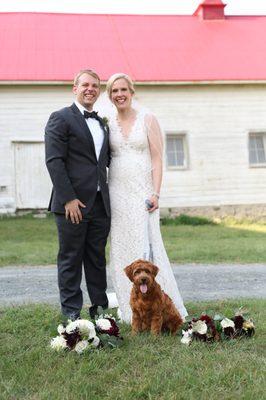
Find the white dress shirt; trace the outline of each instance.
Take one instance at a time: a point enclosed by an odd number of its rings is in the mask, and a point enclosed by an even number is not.
[[[88,126],[92,136],[94,143],[95,151],[97,159],[98,161],[104,138],[104,135],[102,127],[100,125],[99,121],[94,118],[88,118],[85,120]],[[88,111],[79,102],[75,101],[75,104],[83,115],[84,111]]]

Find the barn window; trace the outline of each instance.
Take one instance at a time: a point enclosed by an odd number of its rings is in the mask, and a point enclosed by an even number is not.
[[[172,169],[183,169],[187,168],[187,154],[186,135],[184,134],[166,134],[166,158],[167,168]]]
[[[265,148],[266,146],[266,132],[262,132],[258,133],[259,132],[255,133],[250,133],[249,136],[249,162],[251,166],[266,166]]]

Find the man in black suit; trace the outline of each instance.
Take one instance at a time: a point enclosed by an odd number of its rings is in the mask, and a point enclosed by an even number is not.
[[[82,70],[75,76],[73,91],[77,100],[69,107],[64,108],[51,114],[45,129],[46,164],[53,184],[53,189],[48,210],[54,213],[58,231],[59,242],[58,265],[58,281],[62,312],[67,317],[73,320],[79,318],[83,303],[82,291],[80,287],[82,275],[82,263],[84,268],[86,283],[92,306],[89,311],[92,318],[96,315],[98,306],[108,308],[108,301],[106,293],[106,271],[105,248],[110,227],[110,206],[107,179],[107,168],[109,164],[109,134],[108,127],[100,117],[92,109],[100,94],[100,80],[97,74],[91,70]]]

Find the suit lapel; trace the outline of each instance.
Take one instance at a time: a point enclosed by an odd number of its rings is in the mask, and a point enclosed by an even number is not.
[[[77,106],[76,106],[74,102],[71,107],[70,107],[73,113],[81,128],[82,128],[82,132],[90,144],[93,150],[96,161],[97,160],[93,138],[89,128],[84,117],[81,113]]]
[[[104,148],[105,150],[107,143],[108,145],[108,131],[106,127],[105,127],[103,123],[101,123],[101,126],[104,134],[104,138],[103,142],[99,156],[99,160],[100,160],[103,153],[104,153]]]

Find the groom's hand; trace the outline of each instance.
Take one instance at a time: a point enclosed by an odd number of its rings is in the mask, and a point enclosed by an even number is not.
[[[65,215],[66,219],[70,219],[73,224],[80,224],[78,223],[82,221],[82,214],[79,207],[86,208],[86,205],[85,205],[80,201],[77,199],[73,199],[75,200],[70,201],[65,204]]]

